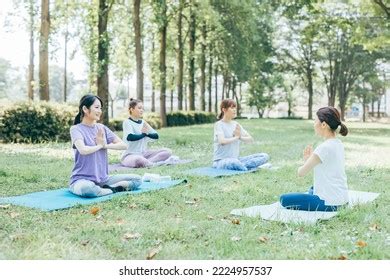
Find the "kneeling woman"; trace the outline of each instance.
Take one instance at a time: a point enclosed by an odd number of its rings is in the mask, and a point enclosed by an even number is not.
[[[342,142],[336,138],[336,131],[340,126],[340,134],[345,137],[348,133],[348,129],[340,120],[340,115],[336,108],[330,107],[325,107],[317,110],[314,126],[315,133],[326,140],[318,146],[313,152],[312,146],[307,146],[304,151],[303,156],[306,163],[297,170],[300,177],[304,176],[314,169],[314,185],[309,189],[308,193],[293,193],[285,194],[280,197],[280,201],[283,206],[290,209],[313,211],[336,211],[341,206],[348,203],[348,195],[347,178],[345,172],[345,168],[344,147]]]
[[[236,116],[236,102],[231,99],[224,99],[220,106],[221,112],[219,116],[219,121],[216,122],[214,126],[214,149],[213,168],[245,171],[256,168],[265,163],[269,160],[269,156],[265,153],[258,153],[243,157],[239,157],[240,151],[240,142],[248,143],[252,143],[253,139],[250,135],[240,124],[233,120]]]
[[[141,183],[141,178],[139,175],[123,174],[108,176],[108,158],[107,149],[122,150],[126,149],[126,144],[106,126],[96,122],[100,119],[102,112],[102,102],[100,98],[94,95],[86,95],[81,98],[79,106],[79,114],[75,117],[74,124],[70,130],[71,139],[75,154],[75,162],[70,181],[70,191],[77,195],[85,197],[96,197],[111,194],[116,192],[132,190],[137,188]]]
[[[135,168],[147,167],[151,166],[155,163],[167,160],[172,154],[170,149],[163,148],[156,150],[149,150],[147,147],[148,142],[156,140],[160,137],[155,130],[144,120],[142,119],[144,110],[142,101],[137,99],[130,99],[129,106],[129,118],[123,122],[123,141],[127,143],[127,149],[123,154],[121,160],[121,164],[128,167]]]

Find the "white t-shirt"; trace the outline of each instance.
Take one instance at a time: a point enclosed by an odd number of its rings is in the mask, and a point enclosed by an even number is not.
[[[141,130],[144,124],[144,120],[141,120],[140,124],[130,119],[127,119],[123,121],[123,140],[127,145],[127,150],[123,152],[122,157],[122,161],[127,155],[132,154],[141,154],[147,150],[147,143],[155,140],[146,136],[143,138],[139,140],[135,141],[128,141],[127,138],[128,134],[142,134]],[[156,133],[156,131],[152,129],[152,130],[147,133]]]
[[[240,140],[237,140],[229,144],[222,145],[218,143],[218,134],[223,134],[225,138],[230,138],[234,137],[234,132],[237,125],[239,125],[241,129],[241,135],[246,136],[248,135],[247,131],[239,124],[235,120],[228,123],[220,120],[215,123],[214,128],[214,155],[213,160],[215,161],[228,158],[238,158],[240,151]]]
[[[345,166],[344,147],[342,143],[339,139],[333,138],[325,141],[316,148],[313,153],[319,157],[321,161],[314,169],[314,187],[313,194],[319,196],[323,201],[324,199],[326,205],[342,205],[348,202],[348,193],[347,178],[345,172]]]

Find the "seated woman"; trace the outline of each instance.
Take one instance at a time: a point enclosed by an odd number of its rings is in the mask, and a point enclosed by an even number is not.
[[[292,193],[281,195],[280,200],[282,206],[291,209],[310,211],[336,211],[339,207],[348,203],[348,195],[347,178],[345,172],[345,168],[344,147],[342,142],[336,138],[336,131],[340,126],[340,134],[345,137],[348,133],[348,129],[340,120],[340,115],[336,108],[330,107],[324,107],[317,111],[314,124],[315,133],[326,140],[318,146],[313,152],[312,146],[307,146],[304,150],[303,155],[305,163],[297,170],[300,177],[304,176],[314,169],[314,185],[310,188],[308,193]]]
[[[236,116],[236,102],[231,99],[224,99],[220,106],[221,112],[219,116],[219,121],[216,122],[214,126],[214,149],[213,168],[245,171],[259,167],[269,160],[269,156],[265,153],[258,153],[243,157],[239,157],[240,151],[240,142],[251,143],[253,142],[253,138],[249,134],[240,124],[233,120]]]
[[[141,183],[141,178],[139,175],[125,174],[108,176],[108,160],[107,149],[123,150],[126,149],[126,144],[106,126],[96,122],[100,119],[102,112],[102,101],[98,96],[92,95],[86,95],[81,98],[79,105],[79,111],[74,121],[74,125],[70,129],[71,140],[75,155],[75,161],[70,181],[70,191],[75,194],[84,197],[98,197],[118,192],[136,189]]]
[[[147,122],[142,119],[143,113],[143,104],[141,100],[135,99],[130,99],[129,106],[129,118],[123,122],[123,141],[127,143],[127,149],[123,154],[121,160],[121,164],[127,167],[136,168],[147,167],[151,166],[155,163],[168,159],[172,154],[171,150],[164,148],[156,150],[150,150],[146,147],[149,141],[157,140],[159,137],[157,133]]]

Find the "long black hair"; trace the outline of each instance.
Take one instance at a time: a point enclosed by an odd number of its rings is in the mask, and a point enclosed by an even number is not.
[[[99,100],[101,104],[102,108],[103,107],[103,103],[100,97],[90,94],[86,94],[88,95],[84,95],[80,100],[79,105],[79,111],[74,120],[74,125],[81,123],[82,119],[84,115],[83,108],[84,106],[89,109],[93,104],[96,100]]]
[[[340,125],[340,134],[345,137],[348,133],[348,128],[342,123],[340,119],[340,115],[339,111],[335,108],[330,106],[326,107],[324,107],[319,109],[316,113],[320,122],[325,122],[328,124],[332,131],[335,131]]]

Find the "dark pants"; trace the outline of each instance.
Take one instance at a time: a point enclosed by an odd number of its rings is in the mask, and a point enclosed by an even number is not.
[[[323,211],[330,212],[337,211],[338,206],[332,205],[325,205],[325,201],[321,199],[316,195],[313,195],[313,187],[311,187],[308,193],[292,193],[284,194],[280,196],[280,202],[282,206],[288,209],[300,210],[309,211]]]

